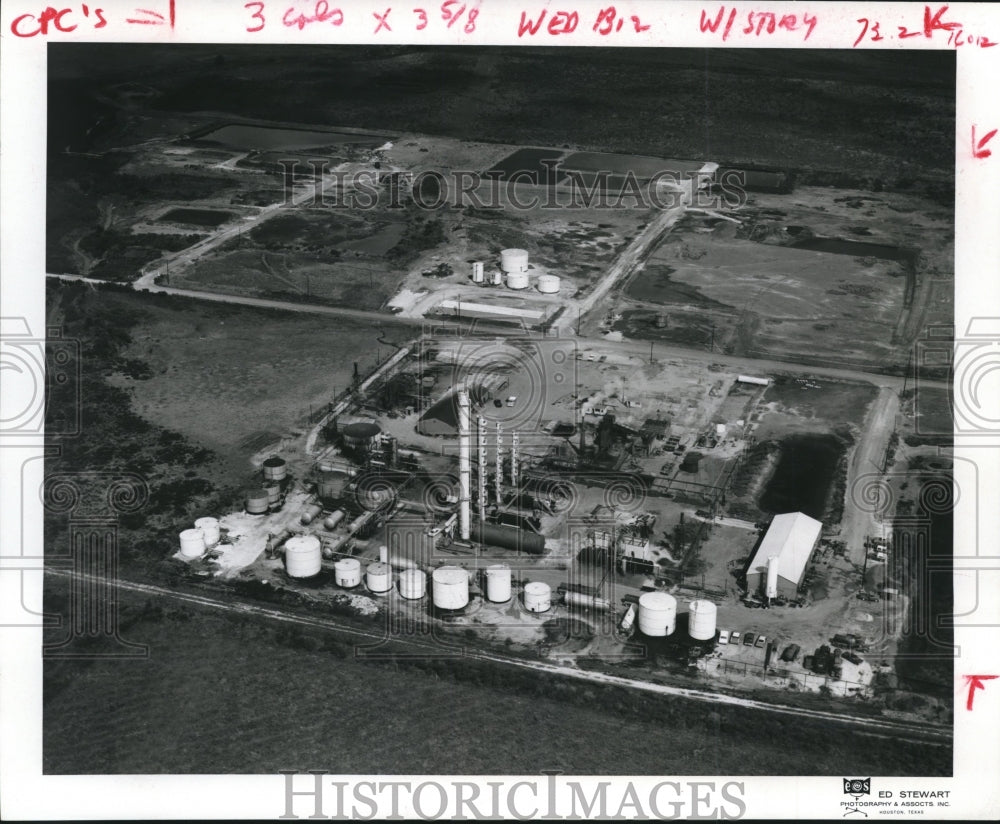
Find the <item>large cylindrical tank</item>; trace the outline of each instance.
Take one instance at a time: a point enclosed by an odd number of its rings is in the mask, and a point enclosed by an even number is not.
[[[560,291],[561,282],[559,276],[548,274],[543,274],[538,277],[537,286],[539,292],[546,294],[554,294]]]
[[[486,597],[490,602],[501,603],[509,601],[513,595],[511,586],[512,574],[511,568],[504,564],[497,564],[487,567],[485,571],[486,583]]]
[[[451,566],[444,566],[432,571],[432,593],[434,606],[439,609],[451,610],[464,608],[469,603],[469,583],[467,571],[463,568]]]
[[[312,521],[322,513],[322,506],[315,503],[306,506],[301,515],[300,520],[303,525],[308,525],[312,523]]]
[[[518,290],[526,289],[529,285],[529,277],[527,272],[508,272],[506,278],[506,284],[509,289]]]
[[[480,522],[473,525],[472,532],[472,538],[488,545],[520,551],[530,554],[545,554],[545,538],[541,534],[512,527]]]
[[[484,267],[484,263],[480,261],[473,262],[472,275],[472,279],[474,283],[483,283],[485,279]]]
[[[381,433],[381,427],[374,421],[361,421],[345,425],[339,430],[345,446],[354,449],[372,449],[376,443]]]
[[[398,582],[400,595],[404,598],[411,600],[415,600],[424,597],[426,590],[426,576],[424,572],[418,569],[405,569],[400,573]]]
[[[343,558],[336,561],[334,565],[334,569],[335,583],[339,586],[345,588],[352,588],[358,586],[361,582],[361,562],[356,558]]]
[[[501,251],[501,268],[504,273],[522,272],[527,271],[528,265],[528,253],[526,250],[517,248],[509,248]]]
[[[324,521],[323,525],[326,530],[334,530],[343,519],[345,516],[345,512],[340,509],[333,511]]]
[[[551,587],[547,583],[535,581],[527,583],[524,588],[523,594],[524,604],[528,611],[536,613],[545,612],[549,610],[551,606]]]
[[[285,543],[285,564],[288,575],[295,578],[307,578],[320,573],[322,556],[320,540],[314,535],[302,535],[289,538]]]
[[[217,545],[220,539],[220,524],[218,519],[213,517],[203,517],[198,519],[194,523],[194,528],[203,530],[204,536],[204,543],[206,548],[211,548]]]
[[[180,552],[183,557],[190,558],[200,557],[204,552],[206,547],[205,542],[205,536],[203,530],[199,528],[185,529],[179,534]]]
[[[717,609],[715,603],[707,600],[695,600],[689,605],[688,628],[689,635],[693,640],[705,641],[713,639],[716,633]]]
[[[281,481],[286,477],[287,467],[285,459],[273,456],[264,461],[262,469],[264,479],[271,481]]]
[[[245,507],[248,514],[265,514],[268,510],[268,505],[269,498],[268,493],[264,488],[247,491],[245,501]]]
[[[264,488],[268,495],[268,506],[271,511],[280,508],[281,498],[281,487],[280,483],[274,482],[266,482]]]
[[[327,471],[321,473],[317,480],[317,493],[321,499],[329,501],[337,500],[342,497],[346,486],[350,479],[348,475],[340,472]]]
[[[373,562],[366,567],[366,586],[373,594],[384,594],[392,589],[392,572],[391,567],[387,564],[379,562]]]
[[[646,592],[639,597],[638,622],[639,629],[644,635],[652,637],[663,637],[673,634],[676,624],[676,599],[667,593],[659,592]]]
[[[765,596],[769,598],[776,598],[778,593],[778,582],[779,560],[778,556],[769,556],[767,564],[767,570]]]

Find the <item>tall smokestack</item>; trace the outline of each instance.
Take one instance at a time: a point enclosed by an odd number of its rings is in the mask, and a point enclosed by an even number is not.
[[[463,386],[458,389],[459,435],[459,460],[460,504],[459,521],[461,540],[468,541],[470,537],[471,461],[471,403],[467,388]]]
[[[495,495],[497,504],[500,505],[502,498],[503,460],[503,452],[502,425],[498,422],[496,425],[496,464],[495,487]]]
[[[487,501],[487,475],[488,471],[487,454],[487,437],[486,433],[487,421],[481,415],[478,419],[478,458],[477,462],[478,472],[478,508],[480,520],[484,521]]]

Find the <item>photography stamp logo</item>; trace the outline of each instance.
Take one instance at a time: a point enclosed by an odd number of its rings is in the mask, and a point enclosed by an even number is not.
[[[862,779],[860,778],[843,778],[843,790],[844,794],[853,796],[856,800],[864,796],[870,795],[871,789],[871,777]]]
[[[34,337],[24,317],[0,317],[0,369],[4,374],[4,390],[0,399],[0,434],[5,438],[36,438],[44,431],[49,435],[77,435],[80,430],[80,409],[79,394],[81,362],[79,341],[63,338],[60,328],[46,329],[46,338]]]

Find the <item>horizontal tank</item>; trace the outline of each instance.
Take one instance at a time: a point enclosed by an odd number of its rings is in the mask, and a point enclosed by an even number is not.
[[[473,525],[472,538],[484,544],[523,552],[538,555],[545,553],[545,538],[542,534],[507,526],[480,522]]]
[[[286,461],[278,457],[274,456],[267,459],[263,462],[262,472],[265,480],[276,481],[282,481],[286,476],[287,468]]]
[[[217,545],[220,539],[220,524],[218,519],[213,517],[203,517],[198,519],[194,523],[194,528],[203,530],[205,547],[212,548]]]
[[[579,606],[587,609],[606,610],[611,609],[611,603],[606,599],[597,595],[566,590],[563,594],[564,603],[569,606]]]
[[[342,588],[352,588],[358,586],[361,582],[361,562],[356,558],[343,558],[336,561],[334,565],[334,569],[335,583]]]
[[[268,491],[262,489],[255,489],[247,492],[245,498],[245,507],[248,514],[263,514],[268,511],[269,501]]]
[[[620,624],[620,629],[624,632],[628,632],[633,626],[636,615],[636,605],[631,603],[622,618]]]
[[[306,506],[301,515],[300,520],[303,525],[310,525],[322,512],[322,506],[314,503]]]
[[[373,562],[366,567],[366,585],[370,592],[374,594],[384,594],[388,592],[392,589],[392,571],[390,566],[384,563],[378,562]]]
[[[341,509],[337,509],[328,516],[325,519],[323,523],[324,528],[328,530],[334,530],[337,526],[345,517],[345,512]]]
[[[399,590],[401,596],[409,600],[416,600],[424,597],[426,590],[426,576],[424,572],[418,569],[405,569],[400,573],[398,582]]]
[[[363,528],[373,516],[374,513],[370,511],[366,511],[351,521],[347,528],[349,533],[354,534]]]
[[[512,596],[512,572],[509,566],[502,564],[488,566],[485,571],[486,585],[486,596],[489,601],[496,603],[504,603],[510,600]]]
[[[717,608],[714,602],[706,600],[694,600],[689,607],[689,619],[688,633],[693,640],[705,641],[713,639],[716,634]]]
[[[509,248],[501,251],[501,270],[505,273],[513,273],[527,271],[529,255],[526,250],[517,248]]]
[[[638,620],[639,631],[648,637],[663,637],[673,634],[676,624],[676,598],[664,592],[645,592],[639,597]]]
[[[266,547],[266,551],[272,558],[277,551],[292,535],[291,531],[287,528],[279,531],[280,532],[269,534]]]
[[[416,562],[407,556],[396,553],[390,553],[388,563],[392,566],[399,569],[416,569],[420,567]]]
[[[186,558],[196,558],[201,556],[205,550],[205,536],[203,530],[199,528],[185,529],[179,534],[180,554]]]
[[[551,607],[551,587],[547,583],[535,581],[527,583],[524,588],[523,595],[524,605],[529,612],[539,613],[548,611]]]
[[[469,583],[468,574],[464,568],[450,566],[444,566],[432,571],[432,594],[434,606],[439,609],[452,610],[465,608],[469,601]]]
[[[528,288],[529,284],[529,277],[527,272],[509,272],[506,277],[506,284],[509,289],[518,290],[522,290]]]
[[[560,291],[561,282],[559,276],[548,274],[543,274],[538,277],[537,284],[538,291],[545,294],[554,294]]]
[[[294,578],[306,578],[311,577],[319,573],[321,568],[321,544],[319,539],[312,535],[303,535],[290,537],[285,543],[285,564],[288,575]]]

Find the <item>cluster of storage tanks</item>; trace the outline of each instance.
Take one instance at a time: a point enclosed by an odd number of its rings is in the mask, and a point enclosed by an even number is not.
[[[677,621],[677,601],[672,595],[662,592],[646,592],[641,595],[638,602],[638,629],[641,634],[651,638],[666,638],[674,635]],[[689,605],[688,620],[688,636],[692,641],[705,642],[713,641],[717,633],[717,607],[713,602],[706,600],[695,600]]]
[[[506,282],[507,287],[514,290],[527,289],[530,285],[528,253],[525,249],[509,248],[501,251],[500,269],[494,271],[487,277],[483,261],[473,262],[472,279],[475,284],[485,285],[488,281],[490,285],[499,286]],[[557,294],[560,289],[560,277],[544,273],[537,278],[538,291],[547,294]]]
[[[245,496],[245,511],[249,514],[263,514],[280,509],[282,501],[282,497],[287,475],[287,465],[284,459],[274,456],[265,460],[262,467],[262,484],[260,488],[248,490]]]
[[[182,531],[179,535],[179,547],[181,556],[188,559],[193,559],[201,557],[205,551],[213,548],[220,542],[220,525],[219,520],[213,517],[204,517],[196,520],[193,527]]]

